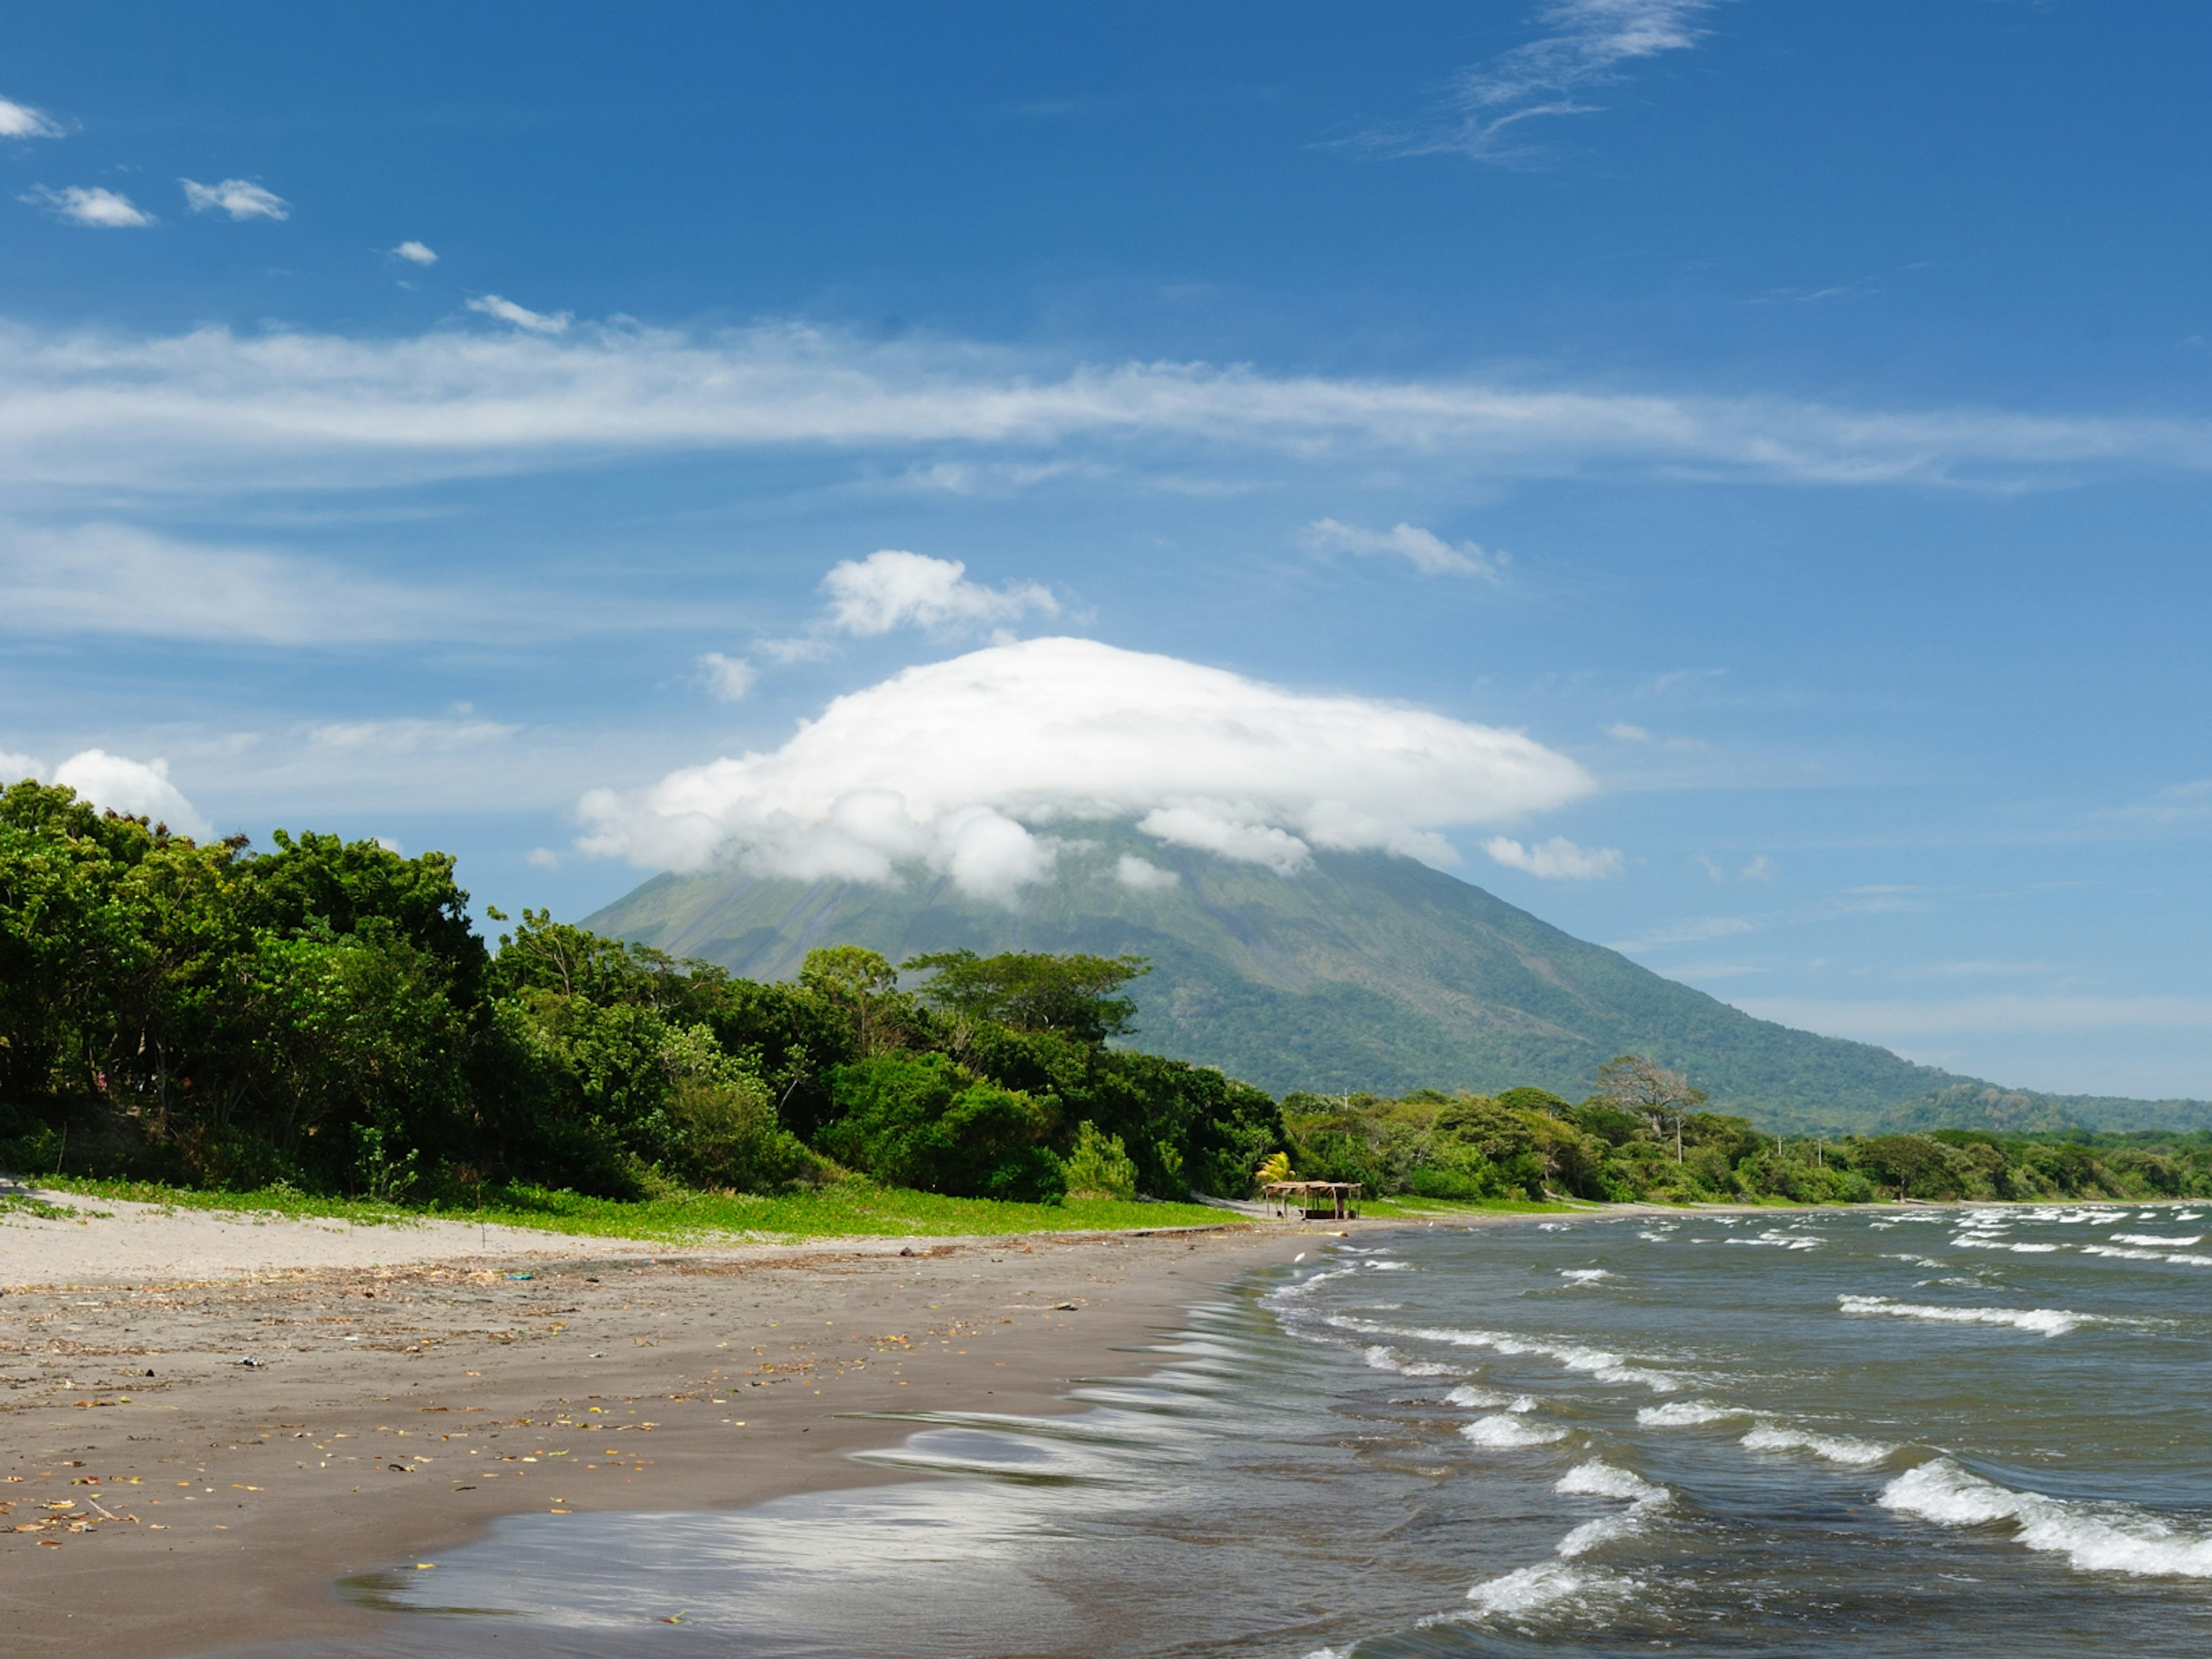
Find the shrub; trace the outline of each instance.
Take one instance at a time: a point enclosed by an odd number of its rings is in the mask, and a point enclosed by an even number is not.
[[[821,1150],[884,1182],[951,1195],[1049,1202],[1065,1195],[1066,1169],[1044,1142],[1052,1123],[1049,1112],[1030,1096],[981,1080],[940,1053],[924,1055],[882,1054],[835,1069],[830,1091],[842,1115],[817,1137]]]
[[[1120,1136],[1105,1136],[1087,1119],[1079,1126],[1075,1144],[1066,1161],[1065,1173],[1067,1194],[1074,1197],[1133,1200],[1137,1194],[1137,1170]]]

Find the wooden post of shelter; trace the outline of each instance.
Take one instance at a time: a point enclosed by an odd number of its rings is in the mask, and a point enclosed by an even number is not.
[[[1286,1181],[1265,1183],[1262,1194],[1278,1204],[1279,1212],[1287,1219],[1294,1205],[1302,1219],[1357,1219],[1356,1200],[1363,1189],[1363,1183],[1316,1181]]]

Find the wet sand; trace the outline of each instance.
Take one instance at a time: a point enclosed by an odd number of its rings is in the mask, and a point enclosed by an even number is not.
[[[74,1639],[123,1659],[356,1629],[378,1616],[349,1606],[337,1588],[347,1576],[429,1560],[505,1512],[737,1508],[796,1492],[881,1483],[894,1477],[844,1455],[901,1438],[901,1425],[848,1413],[951,1407],[1030,1412],[1066,1409],[1062,1393],[1080,1376],[1143,1370],[1145,1357],[1116,1353],[1175,1325],[1177,1311],[1245,1270],[1314,1248],[1324,1230],[1276,1222],[1193,1233],[950,1241],[878,1240],[711,1252],[534,1235],[459,1237],[118,1213],[100,1220],[0,1223],[0,1621],[19,1640]],[[145,1230],[173,1222],[179,1271],[161,1273]]]

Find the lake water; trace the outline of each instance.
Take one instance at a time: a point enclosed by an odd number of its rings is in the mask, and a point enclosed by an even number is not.
[[[353,1592],[401,1613],[374,1645],[291,1644],[287,1653],[674,1655],[1430,1656],[1641,1653],[1678,1647],[1728,1655],[2204,1655],[2212,1645],[2212,1206],[1611,1217],[1364,1237],[1241,1281],[1110,1377],[1075,1390],[1065,1418],[933,1413],[886,1424],[883,1466],[942,1478],[776,1502],[745,1512],[511,1517],[431,1574],[393,1573]]]

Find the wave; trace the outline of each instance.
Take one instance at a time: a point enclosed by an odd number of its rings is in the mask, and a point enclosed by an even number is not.
[[[1609,1271],[1601,1268],[1584,1268],[1581,1269],[1559,1269],[1560,1276],[1577,1285],[1589,1284],[1614,1277]]]
[[[1757,1451],[1805,1450],[1829,1462],[1861,1468],[1884,1461],[1894,1454],[1898,1447],[1845,1436],[1832,1436],[1760,1421],[1739,1441],[1745,1448]]]
[[[1574,1559],[1600,1547],[1641,1530],[1651,1516],[1671,1504],[1673,1495],[1669,1488],[1646,1480],[1632,1472],[1594,1458],[1577,1466],[1555,1484],[1554,1490],[1561,1494],[1600,1497],[1624,1501],[1630,1506],[1626,1510],[1585,1522],[1570,1531],[1554,1548],[1561,1559]]]
[[[1474,1385],[1466,1384],[1453,1389],[1445,1396],[1446,1403],[1464,1407],[1475,1408],[1504,1407],[1508,1404],[1508,1397]]]
[[[1553,1425],[1531,1423],[1523,1417],[1510,1413],[1490,1414],[1465,1425],[1459,1431],[1462,1437],[1478,1445],[1493,1449],[1519,1449],[1553,1443],[1566,1437],[1567,1429]]]
[[[2203,1243],[2203,1234],[2198,1234],[2184,1237],[2176,1237],[2128,1233],[2114,1233],[2109,1236],[2112,1242],[2122,1244],[2156,1247],[2172,1246],[2183,1248]]]
[[[2057,1243],[2015,1242],[1978,1235],[1960,1234],[1949,1241],[1954,1248],[2000,1250],[2029,1254],[2053,1253],[2068,1247]]]
[[[1977,1477],[1949,1457],[1939,1457],[1896,1477],[1878,1498],[1882,1506],[1949,1528],[2011,1523],[2019,1542],[2028,1549],[2063,1554],[2077,1570],[2117,1571],[2141,1577],[2212,1578],[2212,1535],[2185,1531],[2162,1517],[2122,1505],[2071,1501],[2014,1489]]]
[[[1639,1425],[1662,1427],[1693,1426],[1750,1415],[1746,1410],[1702,1401],[1671,1401],[1659,1406],[1640,1408],[1635,1416]]]
[[[2036,1332],[2048,1337],[2066,1334],[2087,1322],[2112,1322],[2095,1316],[2058,1309],[1961,1308],[1901,1303],[1883,1296],[1844,1294],[1838,1297],[1842,1311],[1848,1315],[1881,1315],[1939,1322],[2003,1326]]]
[[[1424,1376],[1452,1376],[1459,1374],[1455,1368],[1431,1361],[1410,1359],[1387,1346],[1376,1345],[1366,1347],[1363,1355],[1367,1364],[1374,1369],[1392,1371],[1411,1377]]]
[[[1458,1346],[1486,1348],[1506,1355],[1534,1354],[1551,1358],[1568,1370],[1593,1375],[1601,1381],[1616,1383],[1637,1383],[1657,1392],[1671,1392],[1683,1386],[1679,1377],[1632,1364],[1619,1353],[1570,1343],[1556,1343],[1487,1330],[1431,1327],[1396,1328],[1346,1316],[1334,1316],[1326,1322],[1334,1327],[1363,1334],[1439,1342]]]
[[[1769,1229],[1754,1237],[1729,1237],[1722,1242],[1728,1244],[1760,1245],[1797,1249],[1819,1249],[1826,1241],[1802,1234]]]
[[[1588,1615],[1598,1613],[1639,1588],[1634,1580],[1571,1565],[1563,1561],[1550,1561],[1517,1570],[1471,1588],[1467,1594],[1475,1615],[1495,1618],[1525,1618],[1553,1611],[1572,1611]]]

